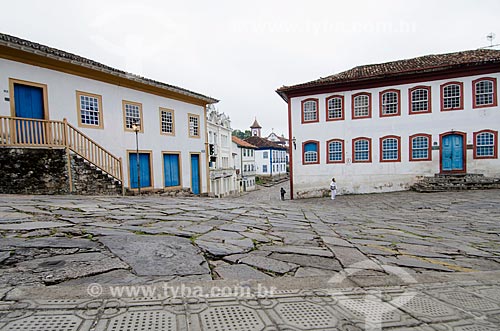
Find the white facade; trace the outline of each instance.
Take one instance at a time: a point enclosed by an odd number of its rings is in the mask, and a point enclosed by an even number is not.
[[[474,75],[453,76],[445,79],[418,80],[405,84],[398,84],[351,90],[336,89],[325,93],[306,95],[290,98],[291,110],[289,114],[291,123],[291,134],[296,138],[296,148],[290,148],[293,155],[293,177],[291,178],[295,197],[305,197],[320,196],[327,189],[332,177],[336,178],[339,193],[366,193],[405,190],[422,176],[432,176],[438,173],[444,173],[442,166],[443,151],[442,138],[448,135],[457,135],[465,137],[464,168],[462,172],[483,174],[487,176],[500,176],[500,163],[498,157],[498,140],[497,133],[500,128],[500,107],[498,107],[498,80],[500,80],[500,69],[495,71]],[[410,114],[410,90],[422,86],[430,88],[430,112],[414,113]],[[493,82],[494,89],[493,93],[494,103],[483,107],[473,107],[475,83],[486,78]],[[410,160],[412,157],[410,137],[417,134],[430,135],[429,160]],[[460,95],[464,109],[443,110],[443,88],[448,82],[461,87]],[[371,97],[371,118],[353,119],[352,108],[353,94],[368,93]],[[477,143],[474,135],[488,129],[494,141],[494,156],[490,158],[475,158]],[[382,117],[380,109],[382,91],[393,90],[399,94],[399,115]],[[381,138],[394,135],[401,140],[398,147],[399,159],[388,161],[381,158]],[[371,139],[370,162],[355,162],[353,154],[353,140],[363,137]],[[343,119],[327,121],[327,99],[333,96],[343,97]],[[327,142],[335,139],[343,143],[343,161],[336,163],[329,163],[328,147]],[[317,122],[304,122],[303,105],[308,100],[316,100],[318,105]],[[311,142],[318,145],[318,162],[307,163],[304,147]]]
[[[214,109],[210,109],[207,115],[207,121],[208,139],[210,155],[209,165],[210,179],[210,193],[216,197],[224,197],[238,192],[237,179],[233,153],[232,132],[230,118],[223,113],[219,113]]]
[[[85,68],[86,72],[81,72],[81,65],[54,60],[54,57],[41,64],[27,64],[22,51],[17,51],[19,59],[6,60],[0,53],[0,89],[3,95],[0,104],[0,116],[16,116],[12,100],[14,84],[43,86],[46,96],[45,120],[58,120],[67,119],[68,123],[74,126],[111,153],[123,160],[124,187],[130,187],[129,157],[135,157],[136,143],[135,131],[125,129],[125,103],[139,105],[141,131],[138,135],[140,153],[149,154],[150,176],[150,186],[142,189],[177,189],[193,187],[193,171],[198,173],[198,193],[208,193],[206,146],[205,106],[202,101],[186,97],[177,92],[165,91],[165,96],[159,95],[163,92],[157,87],[154,93],[143,92],[149,87],[137,82],[130,82],[131,88],[124,87],[117,83],[112,83],[113,74],[99,73],[93,68]],[[95,95],[100,101],[99,108],[100,116],[99,125],[80,125],[79,93]],[[174,187],[166,187],[164,169],[164,154],[177,154],[179,161],[179,184]],[[166,134],[161,131],[161,109],[170,110],[173,116],[173,131]],[[189,117],[197,118],[196,135],[190,134]],[[198,158],[198,169],[192,169],[191,156]],[[115,77],[117,81],[121,80],[128,83],[128,78]]]
[[[256,188],[255,177],[256,172],[255,153],[255,147],[249,147],[246,143],[245,145],[241,145],[233,141],[233,153],[234,157],[235,167],[238,173],[238,179],[240,183],[239,188],[240,192],[251,191]]]
[[[287,148],[286,153],[286,162],[288,165],[289,159],[289,140],[284,137],[284,135],[281,136],[281,137],[276,134],[277,133],[272,132],[267,138],[268,140],[278,144],[282,146]]]
[[[255,153],[256,175],[263,176],[278,177],[285,176],[287,172],[286,155],[286,151],[283,149],[263,148],[259,148]]]

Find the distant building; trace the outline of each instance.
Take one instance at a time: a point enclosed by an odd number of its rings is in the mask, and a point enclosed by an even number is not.
[[[261,130],[262,128],[257,121],[257,120],[255,117],[254,123],[250,126],[251,130],[251,136],[256,136],[261,137]]]
[[[235,168],[237,172],[239,184],[240,192],[251,191],[255,189],[255,178],[256,170],[255,157],[255,153],[256,147],[245,141],[237,137],[232,136],[233,148],[233,152]]]
[[[287,165],[289,161],[289,140],[286,138],[285,138],[283,134],[280,136],[279,137],[276,133],[272,132],[267,138],[269,140],[275,143],[284,147],[286,147],[286,161]]]
[[[365,65],[307,83],[279,88],[277,92],[288,104],[289,137],[293,137],[294,145],[291,149],[290,174],[292,197],[309,197],[322,195],[332,177],[336,177],[340,193],[365,193],[404,190],[423,176],[432,176],[436,174],[460,174],[475,173],[493,177],[500,176],[500,163],[498,157],[498,131],[500,127],[500,108],[498,104],[498,80],[500,76],[500,51],[481,49],[447,54],[431,55],[379,64]]]
[[[219,113],[216,109],[210,109],[207,115],[207,127],[208,133],[209,157],[210,194],[216,197],[224,197],[238,192],[237,179],[233,156],[232,141],[231,142],[232,132],[230,118],[223,113]]]
[[[286,175],[287,171],[286,160],[286,148],[259,136],[253,136],[245,139],[246,142],[249,143],[257,148],[255,152],[256,175],[262,176],[277,177]]]

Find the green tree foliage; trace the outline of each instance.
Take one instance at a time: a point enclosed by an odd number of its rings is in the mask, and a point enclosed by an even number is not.
[[[242,131],[238,129],[234,129],[236,130],[233,130],[232,135],[237,137],[241,139],[245,139],[249,137],[251,137],[251,131],[249,130]]]

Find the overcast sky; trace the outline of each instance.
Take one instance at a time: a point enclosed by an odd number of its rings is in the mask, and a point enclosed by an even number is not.
[[[220,99],[217,108],[231,117],[233,129],[248,129],[256,116],[267,136],[273,127],[276,134],[287,133],[287,106],[275,92],[278,87],[309,81],[343,71],[358,65],[378,63],[436,53],[443,53],[478,48],[488,45],[486,35],[492,31],[498,35],[495,43],[500,43],[500,1],[496,0],[430,0],[397,1],[259,0],[132,1],[87,0],[83,1],[24,0],[3,2],[0,31],[77,54],[111,66]]]

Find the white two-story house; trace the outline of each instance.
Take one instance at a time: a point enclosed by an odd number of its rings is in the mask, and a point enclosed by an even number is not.
[[[238,177],[240,192],[250,191],[254,190],[256,185],[255,180],[256,169],[255,158],[255,153],[256,147],[241,139],[237,137],[233,136],[232,138],[234,162]]]
[[[500,108],[498,104],[498,81],[500,77],[500,51],[491,49],[481,49],[447,54],[431,55],[379,64],[365,65],[313,81],[292,86],[283,86],[276,91],[288,105],[289,136],[293,144],[290,149],[291,197],[306,197],[319,196],[328,186],[332,177],[336,178],[340,193],[365,193],[404,190],[423,176],[431,176],[435,174],[465,174],[470,173],[500,176],[500,163],[498,157],[498,131],[500,127]]]
[[[9,133],[10,140],[3,139],[3,145],[35,145],[39,147],[51,147],[65,146],[121,181],[126,188],[149,190],[159,189],[164,190],[190,189],[195,194],[208,193],[210,182],[208,171],[206,116],[207,105],[217,103],[216,99],[178,87],[128,73],[80,56],[33,42],[0,33],[0,113],[1,123],[12,123],[1,129],[3,133],[21,123],[17,130]],[[24,132],[19,131],[22,125]]]

